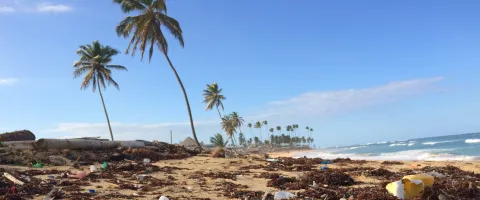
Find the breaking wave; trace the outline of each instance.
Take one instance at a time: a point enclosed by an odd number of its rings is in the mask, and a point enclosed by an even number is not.
[[[471,144],[476,143],[480,143],[480,139],[468,139],[464,141],[466,142],[465,143]]]

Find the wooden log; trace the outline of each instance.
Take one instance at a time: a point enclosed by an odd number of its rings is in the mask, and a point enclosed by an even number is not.
[[[114,148],[118,147],[116,142],[106,141],[95,140],[75,139],[40,139],[36,142],[36,146],[37,148],[48,149],[103,149]]]
[[[8,132],[1,134],[0,135],[0,141],[6,142],[4,141],[20,141],[31,140],[35,140],[36,138],[34,134],[31,131],[27,130],[21,130],[19,131]]]

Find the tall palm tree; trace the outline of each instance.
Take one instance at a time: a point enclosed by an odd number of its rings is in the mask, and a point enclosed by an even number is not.
[[[268,133],[268,128],[267,124],[268,126],[268,122],[269,121],[265,120],[261,123],[264,123],[262,124],[266,126],[265,127],[266,131],[264,132]]]
[[[206,110],[212,110],[214,106],[215,107],[217,111],[220,118],[222,118],[222,116],[219,110],[220,106],[223,112],[224,108],[223,103],[222,101],[226,99],[222,93],[222,89],[217,86],[219,85],[215,82],[209,85],[207,83],[205,91],[204,89],[203,92],[204,99],[203,103],[207,104]]]
[[[233,144],[235,148],[234,138],[235,128],[234,123],[231,116],[229,115],[227,115],[222,118],[222,120],[221,125],[223,130],[226,132],[227,136],[231,139],[232,143]]]
[[[281,127],[282,126],[277,126],[276,129],[278,133],[278,135],[280,135]]]
[[[252,123],[248,123],[247,126],[250,130],[250,134],[251,132],[250,136],[253,136],[252,129]]]
[[[235,128],[239,130],[239,132],[243,132],[241,130],[241,128],[243,125],[245,121],[244,120],[237,112],[232,112],[232,114],[230,115]]]
[[[197,138],[194,125],[193,118],[187,94],[182,81],[177,71],[173,65],[168,55],[168,44],[161,28],[163,26],[177,39],[182,47],[184,47],[183,32],[178,21],[175,19],[167,15],[167,8],[164,0],[112,0],[119,5],[125,14],[132,13],[139,14],[135,16],[128,16],[123,20],[119,24],[116,28],[117,35],[126,38],[132,36],[126,51],[127,54],[131,49],[132,56],[134,55],[138,46],[141,53],[141,59],[142,61],[147,46],[149,45],[148,53],[150,63],[155,47],[158,47],[159,51],[164,55],[170,66],[182,90],[188,111],[191,129],[196,143],[201,152],[203,149]]]
[[[259,129],[260,133],[260,141],[262,141],[262,130],[261,132],[262,123],[259,121],[257,121],[254,126],[254,128]]]
[[[119,65],[111,65],[112,57],[120,53],[118,51],[109,46],[105,46],[101,45],[97,40],[91,43],[93,44],[81,45],[77,52],[80,57],[79,61],[76,61],[73,66],[74,70],[73,75],[75,79],[84,74],[85,76],[81,85],[81,89],[85,89],[91,86],[94,93],[97,87],[98,88],[108,125],[111,138],[112,141],[114,141],[113,133],[111,127],[109,118],[102,93],[101,88],[106,89],[106,83],[115,87],[119,90],[119,85],[112,77],[112,69],[121,70],[127,71],[126,67]]]
[[[309,137],[310,136],[309,131],[310,128],[307,126],[305,128],[307,131],[307,137]]]
[[[271,135],[273,135],[274,129],[275,128],[270,128],[269,131]]]
[[[221,148],[225,147],[228,142],[229,141],[224,140],[222,135],[218,133],[216,134],[212,137],[210,138],[210,142],[217,147],[221,147]]]

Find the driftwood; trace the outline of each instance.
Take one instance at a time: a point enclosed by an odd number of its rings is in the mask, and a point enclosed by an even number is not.
[[[116,142],[106,141],[95,140],[73,139],[40,139],[35,144],[37,148],[48,149],[101,149],[116,148],[118,144]]]

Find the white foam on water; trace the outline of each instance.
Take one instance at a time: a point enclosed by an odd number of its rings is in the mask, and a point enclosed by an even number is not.
[[[391,153],[383,153],[379,155],[355,154],[340,153],[340,154],[325,151],[307,152],[300,152],[294,155],[295,158],[305,156],[311,158],[319,157],[324,159],[347,158],[358,160],[414,160],[437,161],[465,161],[480,160],[480,157],[475,156],[471,156],[457,155],[445,153],[439,153],[445,151],[445,149],[428,149],[426,150],[412,150],[402,151]]]
[[[480,143],[480,139],[468,139],[464,141],[466,142],[465,143],[471,144],[476,143]]]
[[[404,143],[397,143],[395,144],[391,144],[390,147],[399,146],[405,146],[408,144]]]
[[[385,144],[389,142],[387,141],[383,141],[385,142],[378,142],[374,144]]]
[[[412,146],[416,144],[412,142],[413,143],[409,143],[408,146]]]
[[[356,146],[348,148],[351,150],[355,149],[364,148],[368,146]]]
[[[459,140],[446,140],[448,141],[443,141],[431,142],[427,142],[421,143],[424,145],[433,145],[442,143],[446,143],[458,141]]]

